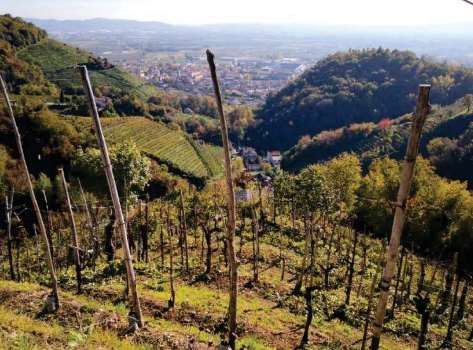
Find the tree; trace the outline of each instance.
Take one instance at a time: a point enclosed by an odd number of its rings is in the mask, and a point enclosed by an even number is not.
[[[138,193],[144,190],[151,177],[150,166],[150,162],[148,158],[141,153],[134,142],[130,141],[125,142],[114,145],[110,148],[110,156],[118,188],[120,194],[123,195],[126,190],[129,193]],[[103,191],[104,181],[102,174],[102,169],[100,155],[100,151],[95,148],[89,148],[85,151],[79,149],[73,163],[73,169],[87,182],[89,186],[99,191]],[[123,188],[126,182],[127,188]]]

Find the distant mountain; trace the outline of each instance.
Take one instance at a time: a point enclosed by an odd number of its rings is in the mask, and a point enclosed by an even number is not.
[[[417,88],[420,83],[432,83],[432,103],[444,105],[449,104],[468,93],[473,92],[473,70],[451,65],[436,63],[424,58],[419,58],[413,52],[383,49],[379,49],[352,50],[348,52],[335,54],[323,59],[297,79],[290,83],[277,94],[269,96],[257,115],[257,126],[248,131],[248,142],[261,150],[275,149],[286,150],[297,144],[298,140],[305,135],[315,135],[324,130],[334,129],[356,123],[369,122],[377,122],[388,116],[393,117],[399,116],[414,110]]]
[[[377,123],[369,122],[354,124],[337,129],[324,131],[312,137],[303,138],[299,143],[284,154],[282,166],[287,170],[296,171],[314,163],[326,161],[344,152],[356,153],[366,167],[375,159],[384,156],[401,159],[404,155],[411,124],[411,114],[393,119],[384,118]],[[442,107],[434,106],[433,111],[427,118],[422,137],[420,151],[423,156],[430,159],[437,169],[440,175],[469,182],[469,186],[473,188],[473,95],[457,100],[454,104]]]
[[[120,20],[101,18],[93,18],[95,19],[81,20],[66,20],[44,19],[28,19],[29,21],[51,33],[58,32],[85,32],[106,31],[117,32],[132,31],[159,32],[178,28],[174,26],[160,22],[145,22],[129,20]]]

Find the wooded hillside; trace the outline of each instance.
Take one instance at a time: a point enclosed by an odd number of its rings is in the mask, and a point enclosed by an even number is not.
[[[433,104],[447,105],[473,91],[473,71],[465,68],[434,62],[426,58],[420,58],[410,51],[380,49],[353,50],[332,55],[322,60],[276,94],[270,96],[257,114],[257,126],[248,130],[247,138],[249,143],[262,150],[275,149],[286,150],[295,145],[301,137],[306,135],[313,136],[322,131],[347,126],[354,123],[371,122],[375,123],[387,117],[394,118],[413,111],[415,100],[415,93],[419,83],[432,83],[432,95],[431,100]]]

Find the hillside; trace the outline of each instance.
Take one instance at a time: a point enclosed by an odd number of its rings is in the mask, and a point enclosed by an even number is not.
[[[310,138],[301,139],[299,143],[284,154],[283,167],[291,171],[299,170],[310,164],[328,160],[344,152],[352,152],[358,155],[365,165],[370,164],[374,159],[385,156],[400,159],[404,154],[411,123],[408,115],[393,119],[386,118],[377,123],[360,123],[333,130],[326,130]],[[465,105],[465,99],[460,99],[454,104],[442,107],[434,106],[432,114],[428,118],[424,128],[420,151],[423,156],[430,159],[436,167],[439,174],[450,178],[469,181],[469,186],[473,186],[473,160],[471,148],[473,124],[473,110]]]
[[[221,149],[210,145],[200,144],[194,141],[184,133],[179,130],[172,129],[159,122],[154,122],[143,117],[128,117],[126,118],[103,118],[102,122],[106,139],[112,144],[128,140],[132,140],[138,147],[143,152],[152,158],[166,164],[173,170],[183,175],[202,179],[206,179],[223,174],[223,155],[216,156]],[[91,123],[91,119],[87,118],[87,123]],[[215,147],[218,151],[213,151]]]
[[[96,58],[90,54],[84,51],[59,42],[52,39],[46,38],[37,43],[28,46],[17,52],[18,58],[40,67],[44,73],[47,79],[55,83],[62,89],[72,92],[81,89],[82,85],[78,71],[73,67],[83,64],[88,65],[90,76],[95,87],[105,87],[121,91],[125,91],[130,94],[135,94],[144,99],[159,93],[153,86],[146,84],[138,78],[129,73],[124,71]]]
[[[416,57],[413,53],[406,51],[376,49],[366,50],[351,50],[345,53],[337,53],[322,60],[276,94],[269,96],[257,114],[258,125],[249,130],[247,136],[248,142],[262,150],[273,149],[286,150],[295,145],[302,136],[307,135],[312,136],[324,130],[334,129],[356,123],[369,122],[377,122],[386,117],[396,117],[412,111],[414,107],[418,83],[432,83],[431,101],[436,104],[447,105],[468,93],[473,92],[473,70],[432,62],[427,59]]]
[[[5,78],[13,99],[21,99],[21,103],[16,111],[19,125],[23,135],[35,141],[25,145],[26,156],[30,162],[30,168],[35,176],[42,172],[53,177],[58,166],[67,166],[72,163],[79,148],[85,149],[96,144],[89,127],[81,129],[80,124],[73,121],[89,114],[87,103],[83,94],[82,83],[76,66],[83,64],[87,65],[97,97],[101,104],[99,108],[102,116],[153,116],[158,118],[180,106],[181,99],[166,95],[131,74],[113,66],[105,59],[95,57],[89,53],[49,38],[46,32],[22,19],[5,15],[0,17],[0,73]],[[212,178],[221,174],[222,170],[218,148],[215,153],[213,147],[195,141],[176,125],[166,126],[143,117],[130,119],[104,118],[107,134],[112,143],[123,142],[125,137],[130,137],[144,153],[167,165],[170,171],[183,176],[201,180]],[[14,157],[15,152],[8,119],[1,108],[0,117],[1,150],[5,149],[8,159]],[[14,174],[6,176],[14,178]]]
[[[179,236],[171,234],[172,225],[179,225],[179,208],[174,201],[155,201],[149,205],[151,220],[149,262],[140,259],[143,218],[137,204],[130,206],[129,235],[137,244],[133,250],[139,290],[146,327],[135,331],[130,330],[119,239],[113,238],[118,252],[112,261],[105,261],[103,254],[87,256],[82,272],[83,284],[82,294],[75,293],[76,281],[71,262],[67,260],[70,232],[64,212],[51,212],[52,226],[62,230],[52,236],[58,267],[61,307],[55,314],[44,311],[45,300],[49,292],[41,258],[35,249],[37,242],[33,236],[24,238],[22,248],[14,258],[14,270],[20,281],[9,281],[7,259],[0,261],[0,339],[5,348],[108,349],[217,349],[225,335],[228,300],[228,276],[223,250],[222,237],[225,233],[225,220],[212,221],[224,212],[222,188],[210,186],[206,190],[184,196],[188,229],[188,244],[184,246]],[[268,221],[272,203],[264,190],[261,212],[251,218],[243,205],[238,217],[239,237],[235,243],[239,261],[238,332],[237,350],[295,349],[300,342],[306,318],[306,305],[304,295],[292,292],[306,261],[307,244],[302,227],[301,212],[297,211],[296,227],[292,222],[289,208],[284,205],[279,208],[275,223]],[[354,250],[354,273],[352,280],[351,301],[342,315],[339,308],[345,304],[349,255],[353,248],[353,229],[333,223],[313,237],[317,255],[312,255],[304,284],[313,283],[318,287],[313,294],[313,320],[309,331],[310,341],[304,349],[344,349],[359,348],[362,339],[372,278],[379,280],[382,251],[385,247],[384,241],[359,233],[359,241]],[[383,350],[415,349],[421,319],[415,308],[416,290],[432,292],[432,302],[442,298],[448,278],[448,257],[441,263],[407,250],[404,262],[398,270],[409,271],[397,277],[399,298],[394,317],[387,321],[381,345]],[[444,304],[435,304],[427,344],[436,349],[444,339],[450,313]],[[454,329],[453,348],[463,350],[471,348],[471,341],[467,341],[471,327],[471,304],[463,302],[466,309]],[[83,249],[94,252],[94,241],[90,237],[85,214],[77,209],[75,215]],[[107,201],[99,201],[95,216],[99,237],[103,239],[102,228],[109,224]],[[255,283],[255,245],[253,227],[255,218],[259,226],[258,261],[259,274]],[[278,193],[287,196],[301,193],[297,208],[302,211],[305,192],[299,191]],[[198,228],[214,228],[208,242],[204,244],[204,231]],[[170,307],[171,287],[175,292],[175,305]],[[188,253],[190,267],[187,273],[184,261]],[[105,252],[105,247],[100,243],[100,252]]]

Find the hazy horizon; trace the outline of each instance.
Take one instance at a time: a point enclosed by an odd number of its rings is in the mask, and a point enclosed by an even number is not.
[[[325,26],[381,27],[414,27],[459,25],[473,22],[473,7],[460,0],[399,0],[395,2],[386,0],[360,0],[355,3],[344,0],[334,0],[329,3],[321,0],[262,1],[241,0],[237,3],[232,1],[218,2],[211,0],[204,0],[197,2],[178,0],[161,3],[151,0],[71,0],[67,2],[56,0],[37,0],[33,2],[25,0],[4,0],[4,12],[16,16],[47,20],[82,20],[99,19],[131,20],[147,22],[161,22],[176,25],[248,24],[299,25]]]

